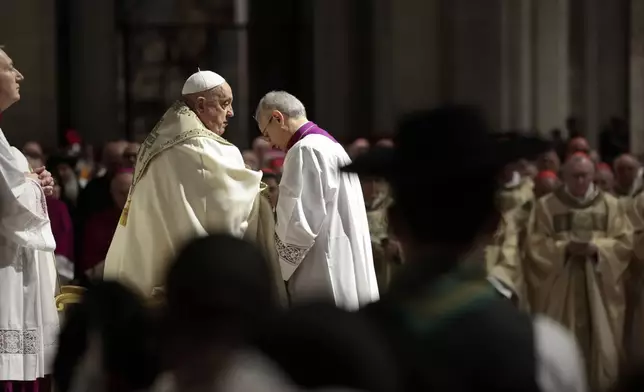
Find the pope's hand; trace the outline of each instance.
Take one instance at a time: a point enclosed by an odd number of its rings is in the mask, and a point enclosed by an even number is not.
[[[42,167],[34,169],[34,173],[37,175],[44,192],[46,196],[51,196],[53,193],[54,180],[50,172],[47,171],[45,167]]]

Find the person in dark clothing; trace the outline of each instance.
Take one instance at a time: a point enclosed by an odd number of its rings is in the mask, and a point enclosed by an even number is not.
[[[130,167],[131,165],[124,155],[127,147],[128,143],[124,141],[117,141],[106,144],[103,153],[103,164],[105,172],[102,176],[96,177],[90,181],[87,185],[79,194],[75,213],[76,217],[75,222],[75,234],[76,238],[83,238],[86,220],[96,213],[111,209],[117,208],[112,198],[110,190],[111,183],[114,176],[120,169]],[[77,241],[75,244],[75,254],[80,255],[84,254],[83,241]],[[85,284],[85,280],[82,271],[76,268],[75,273],[75,277],[81,284]]]
[[[268,324],[264,331],[255,341],[257,348],[277,365],[300,387],[315,390],[326,388],[340,387],[358,391],[381,392],[389,392],[398,391],[399,381],[394,360],[389,349],[376,329],[361,315],[343,310],[327,303],[311,303],[293,308]]]
[[[606,127],[601,131],[599,141],[599,150],[602,160],[606,162],[613,162],[619,155],[627,153],[630,151],[630,136],[627,123],[624,120],[617,117],[612,117]]]
[[[548,149],[549,144],[539,139],[491,132],[476,109],[464,106],[447,106],[414,114],[402,122],[392,149],[375,149],[355,159],[344,171],[385,178],[390,182],[394,203],[389,210],[389,224],[401,244],[406,264],[386,295],[363,311],[387,336],[397,353],[406,390],[469,391],[493,390],[500,391],[584,390],[583,371],[574,340],[562,329],[549,323],[545,335],[566,343],[567,350],[560,354],[570,356],[570,372],[550,375],[571,389],[550,389],[539,382],[541,363],[549,361],[549,356],[536,349],[540,327],[526,314],[521,313],[508,301],[501,298],[485,277],[483,248],[498,227],[500,217],[495,207],[495,197],[499,185],[497,179],[503,168],[521,158],[532,158]],[[468,158],[446,167],[443,163],[453,161],[454,153]],[[445,169],[428,176],[423,168],[438,166]],[[418,183],[422,180],[429,191],[418,192]],[[580,377],[569,378],[572,373]]]

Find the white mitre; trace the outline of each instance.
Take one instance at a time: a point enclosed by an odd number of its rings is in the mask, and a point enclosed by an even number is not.
[[[217,73],[210,71],[203,71],[199,70],[188,78],[185,83],[182,89],[182,95],[187,95],[195,93],[204,92],[224,84],[225,83],[225,79]]]

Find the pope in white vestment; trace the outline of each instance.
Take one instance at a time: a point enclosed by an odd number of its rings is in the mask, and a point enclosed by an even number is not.
[[[104,276],[124,282],[138,289],[143,295],[151,296],[155,288],[162,287],[168,264],[189,239],[211,233],[224,232],[256,242],[266,253],[268,260],[274,259],[274,269],[278,272],[277,260],[271,232],[274,225],[270,206],[260,194],[261,172],[246,168],[239,149],[219,135],[224,132],[228,118],[232,116],[232,90],[222,77],[210,71],[199,71],[188,79],[182,91],[183,99],[173,104],[146,139],[138,153],[133,183],[129,197],[106,258]],[[277,290],[284,290],[284,282],[276,275]],[[216,255],[203,255],[213,258],[216,263]]]
[[[49,222],[44,191],[39,182],[25,175],[30,172],[29,164],[22,153],[9,145],[4,135],[0,129],[0,213],[1,217],[0,224],[0,381],[33,381],[51,373],[51,367],[56,350],[59,321],[54,299],[56,278],[54,251],[56,246]]]
[[[361,185],[357,175],[340,173],[339,168],[351,162],[343,146],[325,131],[306,119],[305,109],[301,102],[287,92],[268,93],[259,103],[256,118],[262,134],[274,144],[287,152],[280,187],[280,194],[276,209],[277,220],[275,237],[283,279],[288,282],[287,290],[292,302],[323,299],[334,301],[336,305],[352,310],[377,300],[379,296],[371,246],[370,233]]]

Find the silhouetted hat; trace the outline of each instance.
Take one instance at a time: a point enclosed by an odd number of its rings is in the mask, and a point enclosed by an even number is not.
[[[449,182],[481,176],[495,176],[508,164],[523,158],[534,158],[549,148],[549,142],[536,137],[524,136],[516,132],[508,133],[497,133],[492,131],[476,108],[463,105],[448,105],[431,110],[416,112],[403,119],[399,126],[393,148],[382,147],[374,149],[358,157],[350,164],[341,169],[345,172],[353,172],[361,175],[383,177],[395,185],[405,178],[415,177],[417,181],[429,180],[441,182]]]

